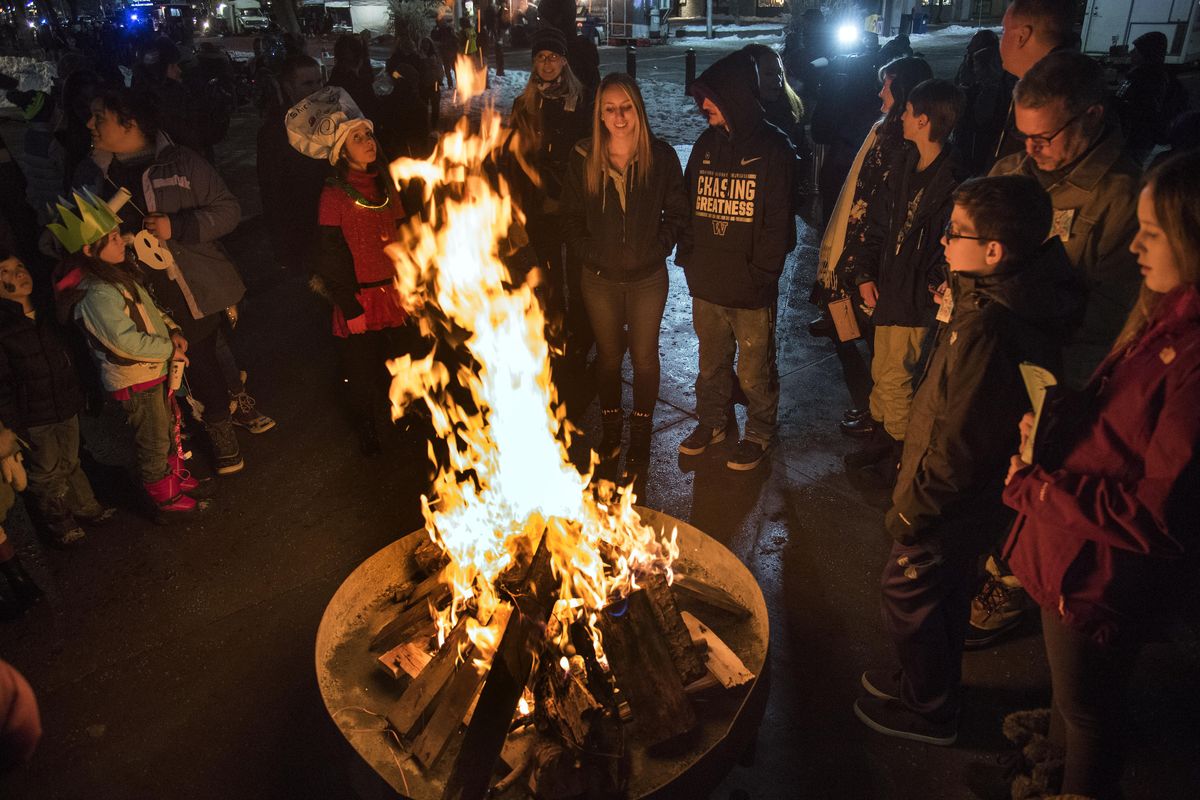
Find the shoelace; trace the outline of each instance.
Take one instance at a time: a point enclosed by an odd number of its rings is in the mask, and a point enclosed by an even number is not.
[[[256,402],[247,392],[243,391],[235,395],[234,399],[237,403],[239,415],[246,416],[253,416],[257,417],[255,410]]]
[[[1008,601],[1008,588],[993,577],[989,577],[980,592],[980,598],[981,604],[989,616],[997,611]]]

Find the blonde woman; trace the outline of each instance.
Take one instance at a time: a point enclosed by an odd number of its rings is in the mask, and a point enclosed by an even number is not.
[[[610,74],[601,82],[592,123],[592,138],[579,143],[571,155],[563,195],[563,229],[573,258],[582,266],[582,296],[597,344],[596,378],[602,413],[602,437],[598,449],[602,462],[614,468],[619,456],[623,423],[621,396],[621,365],[627,349],[633,362],[633,410],[625,472],[633,479],[644,474],[649,456],[653,413],[659,386],[660,372],[658,340],[668,289],[666,262],[689,215],[680,162],[673,148],[654,137],[648,126],[643,98],[635,81],[625,74]]]

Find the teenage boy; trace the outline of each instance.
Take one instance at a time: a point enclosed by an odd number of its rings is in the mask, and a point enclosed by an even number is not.
[[[1011,520],[999,498],[1010,454],[1017,449],[1016,425],[1030,406],[1018,365],[1028,361],[1055,371],[1061,364],[1061,348],[1083,299],[1060,241],[1047,238],[1053,217],[1050,201],[1035,179],[1019,175],[968,180],[953,194],[953,210],[941,241],[950,270],[953,308],[949,323],[940,329],[926,374],[915,396],[892,505],[884,523],[894,542],[881,578],[883,621],[896,649],[899,669],[867,670],[860,678],[866,693],[855,702],[855,713],[866,725],[882,734],[942,745],[956,741],[963,642],[979,557]]]
[[[906,431],[915,375],[922,360],[923,347],[936,314],[935,291],[945,280],[941,234],[950,213],[952,193],[965,174],[945,142],[960,115],[964,102],[962,92],[949,81],[933,79],[918,84],[910,93],[902,119],[904,139],[910,144],[868,203],[864,240],[844,252],[838,271],[854,279],[865,306],[872,310],[875,328],[872,376],[874,383],[869,403],[875,431],[862,451],[847,458],[848,468],[868,467],[859,477],[880,488],[891,489]]]
[[[795,156],[788,136],[765,120],[764,111],[755,96],[758,83],[755,63],[751,55],[740,51],[720,59],[692,83],[691,92],[711,125],[697,140],[684,173],[689,197],[690,218],[681,235],[675,261],[683,267],[693,301],[693,321],[699,344],[699,368],[696,383],[698,425],[678,447],[683,455],[697,455],[724,439],[731,417],[735,352],[739,380],[748,400],[746,432],[726,463],[731,470],[751,470],[762,461],[776,434],[779,390],[775,344],[775,329],[778,282],[787,255],[796,244],[792,197]]]

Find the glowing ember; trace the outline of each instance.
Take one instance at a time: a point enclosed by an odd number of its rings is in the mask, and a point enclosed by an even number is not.
[[[561,584],[554,612],[559,642],[566,641],[568,623],[584,619],[594,633],[595,612],[636,589],[636,574],[661,570],[671,579],[670,565],[678,552],[674,532],[663,540],[635,513],[632,493],[606,485],[602,493],[613,502],[599,502],[590,486],[591,475],[581,475],[568,459],[569,432],[551,380],[544,314],[529,286],[505,287],[508,276],[497,247],[519,217],[504,181],[485,174],[484,164],[509,135],[493,108],[484,107],[477,132],[464,117],[442,140],[428,161],[401,159],[390,166],[395,181],[421,179],[433,209],[428,224],[415,218],[403,232],[403,242],[389,246],[401,294],[423,306],[422,324],[427,333],[450,331],[474,364],[453,376],[432,356],[415,360],[407,356],[391,362],[393,415],[399,417],[410,405],[423,404],[450,453],[434,479],[433,500],[422,498],[426,528],[452,559],[446,571],[454,602],[437,617],[442,638],[468,610],[467,634],[480,653],[475,663],[484,668],[497,648],[501,624],[495,610],[503,603],[494,582],[512,563],[527,563],[544,536],[554,573]],[[459,59],[459,90],[465,103],[484,83],[468,59]]]

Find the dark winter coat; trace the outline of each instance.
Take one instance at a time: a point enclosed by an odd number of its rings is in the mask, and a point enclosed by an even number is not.
[[[1011,518],[1000,502],[1000,491],[1010,457],[1018,446],[1018,422],[1031,405],[1018,366],[1027,361],[1058,373],[1063,340],[1082,303],[1081,292],[1059,241],[1051,239],[1031,258],[983,278],[956,272],[952,277],[953,311],[951,321],[939,331],[934,351],[913,400],[893,503],[885,518],[886,529],[898,541],[909,545],[918,541],[931,547],[984,547],[995,542]]]
[[[334,173],[327,160],[310,158],[300,153],[289,145],[282,112],[267,116],[257,134],[257,174],[264,219],[277,262],[289,268],[306,272],[311,270],[317,219],[318,202],[326,178]]]
[[[199,321],[241,301],[245,288],[238,272],[218,239],[234,230],[240,221],[240,205],[213,166],[192,150],[175,145],[165,134],[159,133],[153,160],[141,172],[141,186],[129,188],[145,200],[140,208],[148,213],[162,213],[169,217],[173,236],[166,244],[178,266],[178,273],[168,276],[181,294],[186,308],[169,308],[176,321],[187,330],[186,314]],[[76,185],[86,185],[102,197],[110,197],[117,190],[106,179],[114,160],[113,153],[94,151],[91,162],[83,162]],[[122,210],[123,230],[136,230],[142,227],[138,210],[128,207]]]
[[[593,141],[589,139],[577,145],[571,157],[563,193],[562,214],[565,236],[574,258],[584,267],[612,281],[627,282],[644,278],[663,268],[688,218],[687,196],[684,191],[682,170],[674,148],[661,141],[653,139],[650,171],[644,186],[638,183],[639,163],[631,163],[626,174],[626,196],[623,208],[613,178],[606,177],[602,196],[589,195],[586,186],[586,163]]]
[[[1004,491],[1004,501],[1019,514],[1004,550],[1011,568],[1031,597],[1045,609],[1058,611],[1063,623],[1104,643],[1123,633],[1138,634],[1176,609],[1180,594],[1195,590],[1200,539],[1200,327],[1200,294],[1193,285],[1163,297],[1151,326],[1134,344],[1104,362],[1089,385],[1090,405],[1060,467],[1034,465],[1017,473]]]
[[[20,303],[0,298],[0,418],[6,425],[23,434],[30,428],[64,421],[76,415],[82,407],[83,398],[68,343],[50,310],[40,312],[35,320],[26,317]]]
[[[990,175],[1022,174],[1037,178],[1045,187],[1054,208],[1055,220],[1052,232],[1063,240],[1069,259],[1084,280],[1088,293],[1085,317],[1064,354],[1069,374],[1078,377],[1076,389],[1082,384],[1103,358],[1120,330],[1132,306],[1141,282],[1139,268],[1129,246],[1137,229],[1136,205],[1140,183],[1140,169],[1124,152],[1124,140],[1119,127],[1112,123],[1088,152],[1052,183],[1023,152],[999,161],[991,170]]]
[[[786,135],[768,122],[754,92],[758,75],[752,57],[740,52],[720,59],[692,83],[693,96],[711,98],[726,119],[730,129],[710,127],[698,137],[684,173],[691,217],[680,238],[675,261],[684,267],[691,295],[725,307],[756,309],[773,305],[777,300],[778,281],[787,256],[795,245],[794,207],[795,153]]]
[[[886,183],[870,196],[860,241],[848,242],[837,270],[856,285],[875,281],[879,297],[873,317],[874,324],[919,327],[931,325],[936,310],[929,287],[938,287],[946,278],[943,249],[940,240],[951,213],[953,191],[965,177],[965,170],[949,147],[927,169],[934,171],[925,187],[899,248],[895,246],[908,215],[908,199],[919,156],[915,148],[905,147],[904,162],[897,161],[888,173]]]

